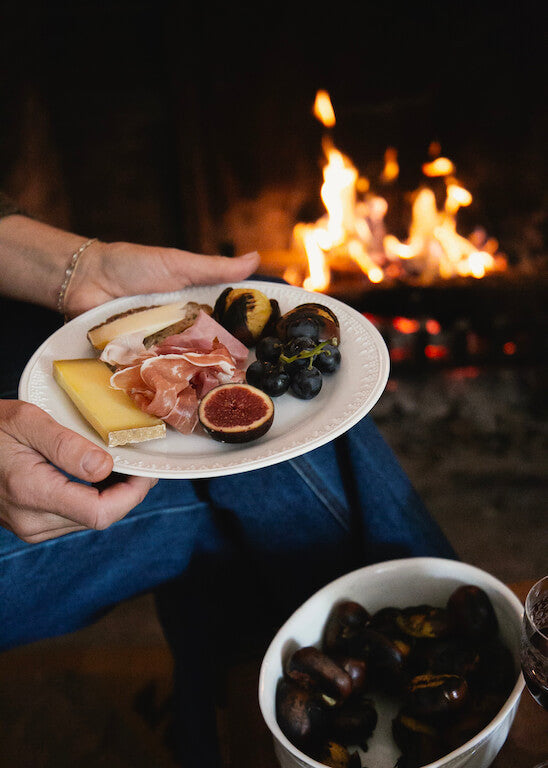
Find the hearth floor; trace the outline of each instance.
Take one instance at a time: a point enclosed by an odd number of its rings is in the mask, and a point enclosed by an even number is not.
[[[537,578],[547,572],[548,527],[546,510],[548,420],[542,397],[543,380],[537,371],[494,371],[470,379],[450,373],[408,378],[392,377],[391,384],[373,411],[374,419],[462,559],[486,569],[507,583]],[[170,694],[171,660],[156,617],[151,596],[147,594],[121,605],[91,627],[64,637],[37,643],[0,655],[0,768],[142,768],[176,768],[164,741],[165,718],[153,719]],[[219,712],[219,726],[228,768],[275,768],[269,737],[256,706],[256,664],[238,669],[237,704]],[[255,748],[253,762],[249,761],[247,736],[250,730],[265,750]],[[262,765],[257,762],[257,751],[265,755]]]

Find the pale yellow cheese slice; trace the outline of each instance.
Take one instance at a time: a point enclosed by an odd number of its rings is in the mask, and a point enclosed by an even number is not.
[[[95,349],[102,350],[110,341],[119,336],[125,334],[141,332],[145,335],[150,335],[182,320],[187,315],[186,302],[179,301],[172,303],[153,307],[141,308],[111,318],[88,331],[88,339]]]
[[[70,359],[53,361],[53,377],[68,395],[76,407],[107,445],[111,447],[165,437],[167,427],[163,421],[141,411],[124,391],[115,389],[110,386],[111,371],[106,364],[97,359]]]

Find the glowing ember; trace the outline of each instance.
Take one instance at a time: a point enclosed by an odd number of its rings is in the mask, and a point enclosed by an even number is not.
[[[370,181],[359,174],[349,158],[337,149],[330,138],[324,138],[325,163],[320,194],[327,213],[313,224],[297,223],[293,233],[295,246],[307,255],[309,274],[302,285],[309,290],[324,291],[329,287],[333,265],[342,258],[351,259],[373,284],[395,279],[412,279],[426,284],[440,278],[465,277],[483,278],[488,272],[507,269],[506,257],[499,252],[496,240],[477,229],[468,239],[458,233],[456,219],[459,209],[472,204],[472,194],[455,179],[455,167],[450,159],[440,156],[441,149],[437,143],[430,144],[430,155],[433,159],[422,168],[425,177],[441,179],[445,186],[445,200],[440,210],[433,190],[425,185],[415,192],[412,199],[411,222],[407,239],[401,240],[386,231],[384,220],[388,207],[386,199],[372,192]],[[327,91],[318,91],[313,113],[327,129],[335,126],[335,114]],[[396,149],[390,147],[385,151],[384,166],[380,179],[385,184],[393,182],[400,176]],[[287,279],[294,284],[297,279],[296,274],[287,272]]]

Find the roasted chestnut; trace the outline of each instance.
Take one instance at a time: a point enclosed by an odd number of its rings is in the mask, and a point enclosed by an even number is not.
[[[349,745],[358,745],[365,749],[378,720],[374,702],[367,697],[382,692],[399,697],[402,708],[393,722],[394,739],[402,752],[396,768],[418,768],[436,760],[460,746],[484,728],[500,710],[512,690],[517,672],[512,654],[499,637],[496,616],[488,596],[481,589],[467,585],[454,591],[445,607],[418,605],[405,608],[386,607],[371,615],[359,602],[344,600],[333,606],[325,624],[321,650],[310,647],[299,649],[288,661],[284,674],[292,689],[292,712],[306,712],[305,727],[312,732],[307,750],[301,727],[292,726],[298,735],[291,740],[326,765],[336,768],[361,768],[358,752],[349,755]],[[313,715],[317,720],[317,729],[309,728]],[[303,690],[304,700],[296,696],[295,688]]]
[[[479,733],[494,717],[505,702],[498,697],[488,696],[482,696],[471,699],[464,708],[453,716],[444,724],[443,733],[443,738],[447,752],[454,750]]]
[[[474,673],[479,664],[479,651],[472,646],[462,642],[462,639],[450,637],[418,644],[414,650],[411,663],[413,669],[417,674],[428,671],[438,674],[447,673],[456,674],[466,678]]]
[[[380,633],[366,627],[361,636],[362,644],[362,652],[368,663],[372,679],[376,687],[392,693],[401,689],[405,681],[405,660],[409,647],[397,640],[392,639]]]
[[[313,339],[316,343],[326,341],[336,346],[340,341],[340,331],[338,318],[331,309],[323,305],[315,303],[307,303],[298,306],[282,315],[276,325],[276,335],[285,343],[293,338],[306,336]]]
[[[400,615],[396,617],[396,622],[399,628],[405,633],[411,637],[423,639],[428,638],[428,639],[441,638],[447,636],[450,630],[449,620],[446,609],[438,608],[427,605],[421,605],[419,606],[407,608],[401,611]]]
[[[345,706],[334,712],[331,724],[335,737],[347,744],[356,744],[367,750],[367,742],[377,725],[378,715],[372,700],[363,696],[357,696],[348,701]]]
[[[419,768],[438,759],[444,755],[445,751],[442,739],[438,730],[431,725],[416,718],[404,709],[400,711],[392,723],[392,731],[395,743],[403,753],[397,763],[398,768]]]
[[[510,651],[497,637],[482,645],[479,654],[479,662],[474,674],[471,678],[471,686],[481,694],[490,693],[498,695],[505,699],[510,693],[516,681],[516,671],[513,657]]]
[[[482,640],[495,636],[498,630],[498,621],[491,602],[485,591],[474,585],[465,585],[456,589],[449,598],[447,605],[448,614],[454,630],[458,634],[469,639]]]
[[[325,626],[323,640],[323,648],[326,653],[353,654],[359,644],[360,635],[369,622],[370,618],[368,611],[359,603],[352,601],[342,601],[334,606],[329,615]]]
[[[369,626],[375,630],[390,637],[401,636],[402,631],[398,624],[398,618],[401,614],[401,609],[393,607],[386,607],[379,610],[372,615],[370,621]]]
[[[357,753],[350,754],[344,745],[330,739],[320,748],[314,756],[317,760],[330,768],[350,768],[354,765],[361,768],[361,762],[356,763],[354,757]]]
[[[359,693],[364,689],[367,681],[367,665],[366,660],[351,656],[335,656],[334,660],[341,668],[345,670],[350,677],[352,684],[352,693]]]
[[[232,288],[228,287],[218,297],[213,310],[213,318],[244,344],[250,347],[254,346],[260,337],[268,332],[279,318],[279,307],[277,302],[269,300],[260,290],[249,288]]]
[[[316,694],[326,706],[331,707],[339,706],[352,692],[352,682],[348,673],[340,667],[328,656],[313,646],[307,646],[295,651],[288,660],[285,671],[286,676],[298,685]]]
[[[312,751],[324,738],[327,720],[327,711],[312,693],[300,687],[292,681],[281,677],[276,692],[276,711],[278,724],[286,737],[296,746],[304,751]]]
[[[458,675],[425,673],[414,677],[410,682],[406,699],[409,712],[419,718],[429,718],[442,716],[459,709],[465,704],[468,696],[468,686],[466,680]]]

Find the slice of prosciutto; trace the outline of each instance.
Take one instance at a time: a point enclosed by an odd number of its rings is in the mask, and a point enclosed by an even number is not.
[[[124,390],[143,411],[161,418],[180,432],[187,434],[191,433],[197,424],[197,409],[199,401],[210,389],[220,384],[243,380],[244,372],[238,365],[227,348],[215,339],[207,352],[196,349],[183,350],[179,348],[177,353],[171,352],[152,355],[134,365],[121,368],[112,375],[111,384],[114,388]]]
[[[196,321],[189,328],[179,334],[169,336],[154,348],[157,354],[166,354],[178,351],[182,349],[192,349],[204,351],[212,350],[212,344],[215,339],[229,351],[238,366],[246,361],[249,349],[209,315],[200,309]]]
[[[104,348],[100,356],[101,360],[111,366],[126,366],[135,364],[139,361],[144,359],[151,354],[145,347],[143,341],[144,336],[143,332],[138,332],[120,335],[108,343]]]

